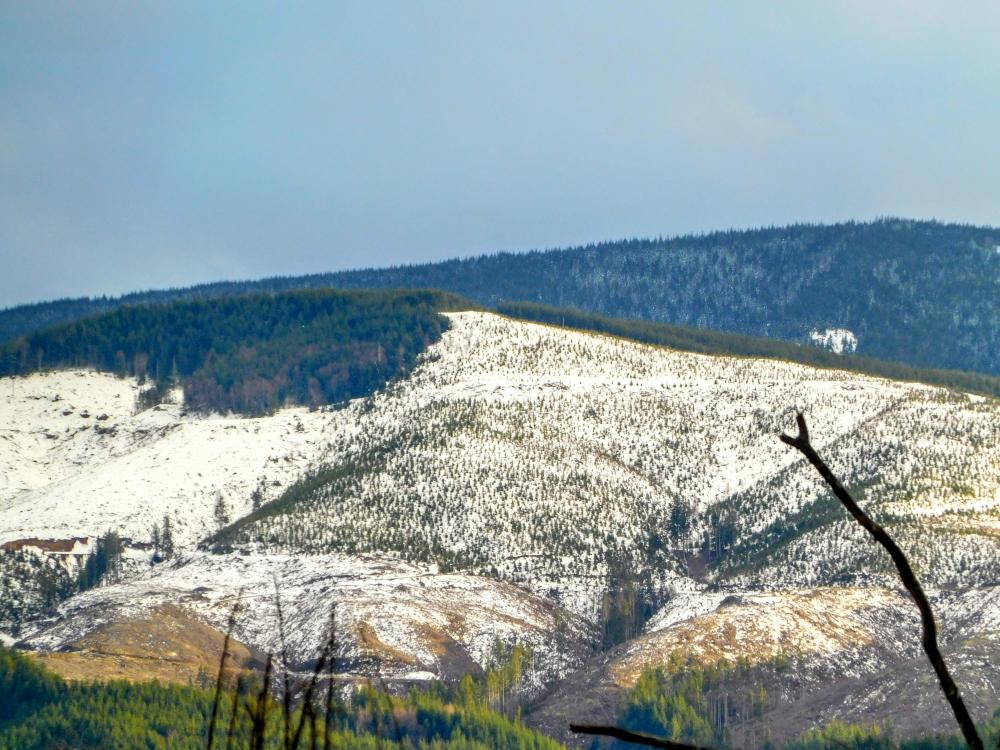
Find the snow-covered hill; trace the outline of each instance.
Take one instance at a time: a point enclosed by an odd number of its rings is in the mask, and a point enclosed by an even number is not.
[[[1000,403],[918,385],[770,361],[694,355],[477,313],[452,315],[453,326],[410,377],[350,414],[355,427],[332,436],[327,469],[295,493],[230,530],[223,538],[238,547],[286,551],[395,550],[412,557],[437,560],[525,583],[542,592],[554,586],[568,596],[580,588],[590,590],[617,564],[634,573],[654,569],[661,587],[690,589],[685,552],[700,548],[725,562],[719,574],[733,577],[737,588],[891,579],[880,560],[826,495],[812,469],[776,438],[796,408],[806,409],[818,446],[838,472],[917,553],[930,579],[956,585],[1000,579],[1000,563],[995,532],[1000,510]]]
[[[808,679],[794,705],[819,716],[822,687],[840,669],[871,699],[874,674],[905,661],[918,671],[909,604],[894,592],[895,576],[798,455],[776,439],[798,409],[805,409],[816,446],[867,508],[901,540],[944,611],[950,647],[970,672],[995,642],[1000,607],[975,607],[997,599],[1000,557],[1000,402],[939,389],[775,361],[687,354],[613,338],[470,312],[450,314],[450,328],[407,378],[339,410],[288,409],[260,419],[191,415],[175,403],[136,413],[137,383],[91,372],[61,372],[0,381],[0,542],[92,536],[113,528],[140,548],[164,513],[171,517],[181,552],[177,559],[150,567],[147,554],[134,550],[128,580],[75,596],[21,634],[33,648],[88,652],[126,622],[148,622],[169,609],[218,630],[241,587],[249,609],[236,634],[252,651],[275,649],[274,578],[288,606],[294,662],[313,655],[334,603],[344,628],[344,671],[395,677],[453,676],[485,665],[494,641],[528,643],[536,654],[538,684],[566,675],[572,688],[554,695],[581,696],[590,685],[613,692],[678,650],[703,658],[769,657],[794,651]],[[594,659],[587,658],[600,623],[614,606],[608,589],[625,586],[661,608],[638,638]],[[220,533],[214,512],[220,496],[234,522]],[[983,707],[999,695],[989,681],[979,684]],[[264,488],[263,507],[251,513],[256,488]],[[565,717],[573,701],[551,714]]]
[[[897,737],[954,732],[954,720],[920,647],[918,610],[903,592],[878,588],[843,587],[736,594],[695,594],[676,597],[648,625],[643,635],[593,659],[561,683],[534,710],[531,721],[554,736],[579,741],[567,732],[567,718],[585,718],[595,723],[614,722],[624,693],[634,685],[644,669],[673,664],[718,665],[723,659],[733,668],[711,696],[725,716],[733,747],[761,747],[766,736],[778,744],[835,720],[864,724],[878,723],[894,727]],[[932,600],[942,629],[942,650],[975,720],[987,721],[1000,702],[1000,678],[994,666],[1000,659],[1000,602],[997,588],[976,588],[958,592],[932,591]]]
[[[335,411],[286,410],[256,419],[189,415],[176,403],[134,414],[137,383],[91,372],[60,372],[4,380],[0,421],[0,542],[26,538],[68,538],[115,529],[134,541],[147,541],[152,523],[169,513],[180,548],[188,550],[217,530],[213,512],[220,495],[233,520],[250,513],[252,490],[263,486],[266,500],[279,500],[227,532],[224,538],[241,546],[287,552],[391,551],[516,580],[582,582],[605,575],[610,560],[656,567],[666,583],[683,590],[687,576],[679,551],[708,543],[728,558],[722,570],[744,585],[822,583],[870,562],[872,553],[826,496],[811,469],[775,438],[797,408],[805,408],[817,440],[833,466],[913,546],[918,540],[930,574],[950,584],[997,579],[995,535],[1000,526],[1000,411],[996,401],[920,386],[771,361],[693,355],[478,313],[460,313],[410,377],[374,397]],[[309,473],[314,479],[283,499],[282,492]]]

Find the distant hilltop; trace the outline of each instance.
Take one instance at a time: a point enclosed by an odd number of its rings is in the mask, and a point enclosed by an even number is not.
[[[181,289],[140,292],[117,298],[84,298],[20,306],[0,312],[0,341],[13,339],[44,327],[127,305],[216,297],[250,291],[275,292],[301,288],[432,288],[458,293],[488,308],[509,301],[526,301],[625,318],[685,325],[831,347],[842,344],[842,351],[920,366],[1000,374],[1000,229],[904,219],[885,219],[867,223],[807,224],[666,238],[622,240],[566,249],[497,254],[425,264],[238,282],[222,282]],[[850,336],[827,339],[822,332],[846,331]]]

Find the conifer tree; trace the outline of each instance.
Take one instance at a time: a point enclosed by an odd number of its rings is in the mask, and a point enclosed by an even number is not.
[[[162,539],[161,530],[159,524],[153,523],[150,534],[153,551],[153,562],[157,562],[161,560],[162,544]]]
[[[162,558],[165,560],[171,559],[174,554],[174,542],[172,532],[172,528],[169,515],[165,513],[163,519],[161,530],[161,544]]]
[[[255,487],[251,494],[251,499],[252,511],[258,511],[263,504],[265,496],[265,482],[263,477],[257,487]]]
[[[220,530],[229,524],[230,520],[229,512],[224,499],[221,493],[217,493],[213,513],[216,524]]]

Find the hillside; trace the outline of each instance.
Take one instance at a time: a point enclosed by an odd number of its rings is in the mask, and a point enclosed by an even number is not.
[[[184,629],[201,622],[222,631],[238,599],[242,607],[233,636],[257,653],[280,653],[276,594],[282,603],[290,668],[307,670],[323,646],[334,607],[338,634],[337,669],[340,680],[361,682],[372,676],[403,683],[445,678],[458,681],[465,673],[479,674],[490,665],[496,644],[519,643],[533,651],[526,682],[534,692],[578,667],[590,653],[591,626],[547,601],[503,582],[461,574],[441,574],[434,566],[409,564],[387,556],[320,555],[316,556],[263,555],[231,556],[187,555],[127,582],[100,588],[75,596],[60,607],[58,617],[27,629],[20,637],[26,647],[52,653],[48,663],[59,670],[70,656],[89,665],[91,677],[99,676],[111,656],[127,656],[153,662],[162,655],[162,644],[182,613]],[[181,683],[191,670],[174,666],[173,679]]]
[[[145,292],[118,298],[65,300],[0,310],[0,341],[15,338],[46,326],[128,304],[209,298],[244,291],[277,291],[307,287],[374,288],[413,287],[446,289],[488,306],[521,300],[622,317],[772,337],[800,343],[841,348],[868,356],[919,366],[1000,374],[1000,231],[993,228],[890,219],[876,222],[794,226],[650,240],[627,240],[575,248],[516,254],[506,253],[430,264],[240,282],[225,282],[186,289]]]
[[[214,506],[220,497],[233,518],[250,512],[255,488],[260,488],[261,499],[274,497],[324,457],[327,426],[338,419],[335,412],[302,408],[281,410],[275,416],[252,418],[187,413],[179,403],[167,403],[136,412],[136,402],[142,391],[135,379],[82,371],[65,371],[4,379],[4,399],[0,404],[0,462],[0,543],[29,537],[62,539],[78,536],[94,536],[112,527],[136,542],[148,542],[151,525],[167,514],[172,518],[178,551],[191,548],[212,529]]]
[[[208,685],[190,684],[181,686],[154,682],[137,684],[124,681],[90,683],[64,680],[33,663],[23,655],[0,647],[0,683],[6,699],[0,703],[0,750],[49,750],[66,747],[123,750],[142,748],[168,748],[172,750],[201,750],[212,745],[207,738],[214,727],[216,747],[237,748],[278,747],[409,749],[415,747],[431,747],[441,750],[465,750],[488,747],[498,750],[560,750],[558,743],[529,729],[488,694],[488,678],[465,684],[466,690],[413,689],[401,697],[369,684],[348,695],[329,694],[319,721],[306,721],[306,712],[283,703],[277,689],[265,695],[242,696],[234,691],[215,704],[216,693]]]
[[[917,612],[903,592],[878,588],[819,588],[759,593],[686,595],[678,598],[662,610],[639,637],[591,660],[585,667],[569,676],[534,708],[531,722],[553,736],[575,741],[566,730],[565,716],[586,716],[592,721],[624,724],[663,735],[663,729],[631,724],[621,706],[652,677],[651,667],[705,679],[705,696],[715,716],[724,716],[725,732],[731,747],[759,748],[768,737],[778,746],[814,728],[837,722],[888,727],[899,737],[953,733],[953,719],[919,645]],[[991,666],[1000,658],[1000,599],[996,588],[934,593],[932,597],[941,624],[943,653],[975,720],[986,723],[1000,703],[1000,681]]]
[[[776,439],[799,407],[806,410],[817,447],[867,507],[911,553],[944,618],[948,649],[983,721],[1000,699],[1000,686],[981,670],[997,658],[1000,497],[1000,401],[940,388],[773,360],[691,353],[479,312],[446,313],[442,334],[394,382],[336,409],[297,407],[249,418],[188,411],[178,391],[173,402],[142,409],[139,379],[89,371],[59,371],[4,378],[0,448],[0,542],[31,547],[118,530],[127,542],[127,558],[116,579],[62,601],[37,601],[33,572],[3,551],[20,609],[2,628],[67,675],[131,672],[140,659],[183,682],[209,659],[240,588],[247,608],[235,632],[248,661],[276,648],[275,580],[286,604],[292,666],[307,666],[335,604],[341,629],[339,672],[346,682],[376,676],[404,683],[484,671],[496,649],[523,643],[533,650],[531,721],[554,733],[582,711],[613,718],[619,702],[644,673],[680,652],[706,662],[743,659],[760,665],[771,708],[727,723],[756,748],[768,728],[785,723],[797,733],[820,719],[885,720],[893,707],[877,681],[888,669],[912,682],[914,711],[902,716],[900,732],[939,730],[936,694],[914,649],[912,613],[883,557],[864,542],[799,456]],[[177,538],[174,558],[154,562],[150,525],[167,515]],[[792,672],[768,672],[768,659],[795,658]]]
[[[796,407],[806,408],[832,464],[850,487],[863,488],[871,510],[912,549],[933,583],[970,584],[996,580],[1000,565],[995,528],[1000,501],[1000,424],[997,401],[925,387],[778,362],[694,355],[475,313],[451,314],[452,328],[408,380],[378,394],[332,442],[331,459],[316,474],[216,536],[216,546],[306,552],[387,550],[515,580],[545,591],[549,581],[577,581],[587,589],[617,573],[648,578],[652,593],[689,586],[687,553],[699,550],[711,558],[712,578],[744,588],[893,580],[884,562],[840,512],[812,470],[775,439]]]

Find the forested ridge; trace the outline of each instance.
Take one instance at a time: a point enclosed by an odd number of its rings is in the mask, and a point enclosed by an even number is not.
[[[174,386],[183,387],[186,406],[196,410],[263,414],[289,404],[320,406],[365,395],[411,368],[418,354],[440,337],[448,322],[437,312],[445,308],[470,306],[451,295],[427,291],[343,292],[329,289],[246,295],[149,305],[132,305],[35,332],[0,347],[0,375],[24,374],[49,368],[84,367],[151,380],[155,385],[146,398],[154,402]]]
[[[206,746],[214,693],[201,687],[142,683],[67,683],[16,652],[0,648],[0,750],[44,750],[61,747],[113,750],[165,749],[200,750]],[[510,665],[475,680],[468,676],[456,685],[433,685],[396,697],[369,686],[358,689],[347,700],[335,700],[327,733],[320,718],[315,746],[310,722],[305,722],[301,747],[319,746],[389,750],[432,747],[443,750],[558,750],[565,746],[523,723],[522,704],[502,702],[501,675]],[[678,741],[725,748],[730,746],[729,727],[761,713],[770,700],[762,684],[753,680],[760,668],[724,663],[708,667],[674,661],[664,668],[646,672],[622,698],[618,716],[624,726]],[[936,736],[897,740],[889,727],[836,723],[810,731],[782,746],[789,750],[962,750],[958,736]],[[235,721],[230,721],[234,701],[224,693],[216,723],[216,746],[249,748],[253,723],[242,707]],[[266,723],[266,747],[281,747],[282,709],[276,698]],[[982,730],[993,745],[1000,725],[1000,711]],[[248,687],[238,701],[251,706],[257,691]],[[766,734],[757,747],[776,748]],[[293,727],[303,714],[296,708],[291,716]],[[630,746],[615,742],[614,747],[623,750]]]
[[[438,288],[458,293],[489,307],[508,301],[529,301],[618,317],[670,323],[808,343],[810,331],[843,328],[858,336],[858,354],[920,366],[1000,374],[1000,229],[897,219],[872,222],[791,226],[656,239],[632,239],[558,250],[498,254],[427,264],[238,282],[224,282],[183,289],[144,292],[113,298],[63,300],[0,310],[0,340],[13,338],[52,324],[128,304],[209,298],[238,292],[277,291],[308,287],[371,288]]]

